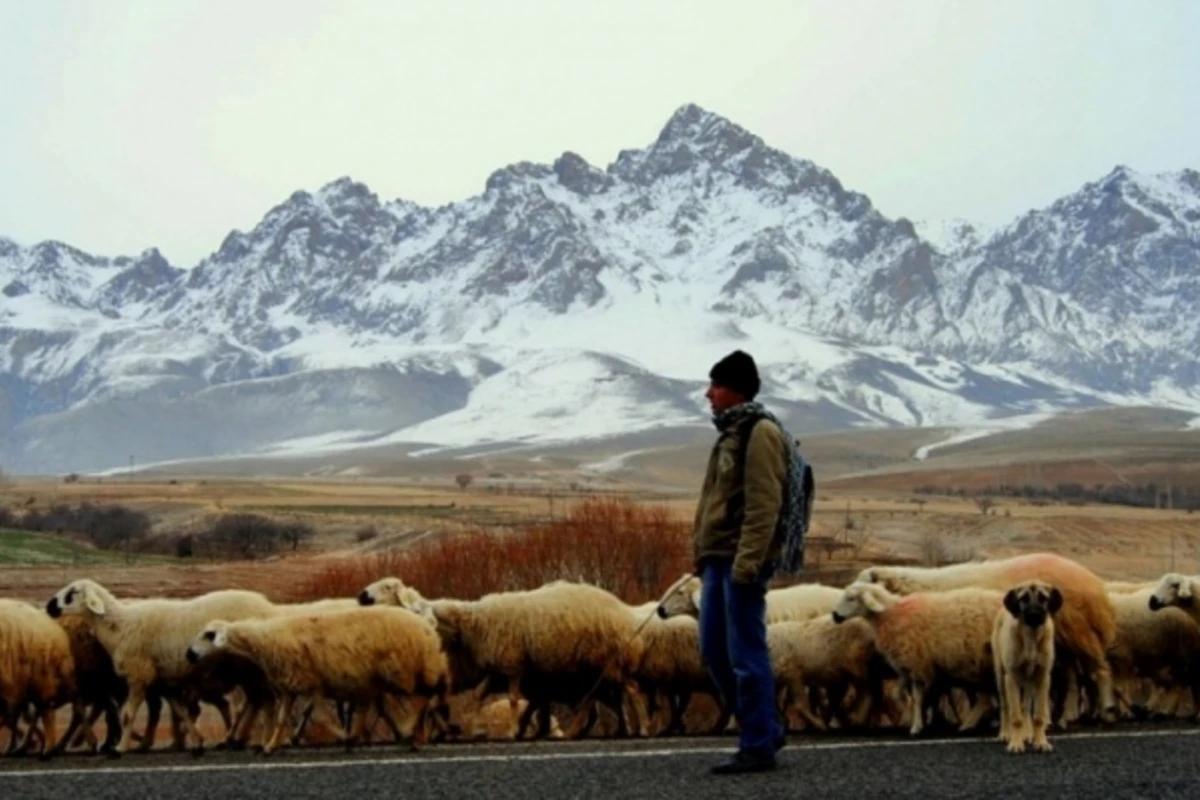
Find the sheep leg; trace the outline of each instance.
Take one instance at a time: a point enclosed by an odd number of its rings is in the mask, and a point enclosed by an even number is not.
[[[822,717],[825,721],[826,729],[832,728],[832,722],[837,721],[839,729],[845,729],[847,725],[844,706],[849,688],[849,684],[843,680],[837,680],[824,686],[825,706]]]
[[[336,704],[331,708],[326,703],[319,704],[320,711],[327,719],[326,728],[334,734],[340,744],[345,744],[349,741],[350,735],[342,725]]]
[[[277,706],[275,725],[271,736],[262,747],[262,755],[270,755],[279,747],[289,723],[296,696],[290,692],[285,692]],[[310,704],[309,713],[313,710]]]
[[[668,735],[674,733],[682,734],[687,733],[683,718],[693,696],[693,691],[686,689],[676,693],[668,693],[668,704],[670,715],[668,725],[663,734]]]
[[[638,690],[633,680],[628,679],[624,681],[624,693],[630,697],[633,710],[636,718],[637,734],[639,738],[647,738],[650,734],[650,719],[644,698]]]
[[[1026,730],[1025,704],[1020,685],[1015,675],[1011,672],[1006,672],[1004,678],[1008,703],[1009,735],[1007,751],[1011,753],[1020,753],[1024,752],[1028,734]]]
[[[91,727],[85,724],[87,715],[86,710],[81,699],[76,696],[71,703],[72,712],[67,731],[54,748],[54,754],[63,753],[77,735],[82,732],[90,748],[94,751],[97,745],[97,741]]]
[[[9,713],[5,723],[10,732],[9,741],[4,755],[9,756],[15,753],[19,742],[19,721],[22,714],[22,710],[19,704],[12,702],[9,706]]]
[[[387,702],[389,695],[381,694],[376,699],[375,708],[379,719],[383,720],[391,732],[395,742],[399,743],[403,740],[403,736],[395,720],[390,713],[387,707]]]
[[[855,695],[855,704],[846,717],[850,728],[857,728],[867,727],[872,710],[874,701],[872,690],[869,686],[860,683],[854,685]]]
[[[310,723],[315,708],[316,702],[313,698],[308,698],[304,709],[302,712],[300,721],[297,724],[291,736],[291,740],[293,744],[300,743],[302,735]]]
[[[824,731],[828,729],[824,720],[819,717],[813,712],[809,689],[801,678],[791,682],[789,689],[793,699],[792,707],[797,711],[806,724],[817,730]]]
[[[28,751],[32,738],[36,731],[43,750],[45,745],[45,736],[44,732],[38,730],[39,720],[36,710],[26,705],[25,716],[27,723],[27,727],[18,747],[17,752],[24,754]],[[14,726],[14,739],[16,729]],[[51,716],[51,725],[53,721]]]
[[[148,711],[147,721],[144,732],[139,735],[131,730],[131,736],[139,739],[138,750],[144,752],[151,750],[154,744],[161,715],[162,707],[161,697],[153,693],[148,693],[146,697],[146,704]],[[118,716],[118,727],[123,734],[126,726],[122,720],[123,716]],[[126,700],[128,701],[128,694]]]
[[[409,739],[410,750],[418,751],[428,743],[428,716],[431,709],[431,698],[425,695],[418,694],[410,696],[410,701],[416,713],[416,723]]]
[[[145,688],[140,682],[130,681],[128,696],[121,710],[121,719],[122,735],[114,752],[116,754],[123,754],[129,751],[133,734],[133,721],[144,700],[145,694]],[[142,742],[143,748],[148,749],[153,743],[153,730],[148,722],[147,729]],[[157,724],[157,718],[153,721]]]
[[[986,714],[993,707],[993,700],[991,695],[987,694],[980,694],[972,705],[968,708],[967,713],[963,715],[959,727],[959,732],[966,732],[971,731],[978,727]]]
[[[550,701],[547,697],[539,704],[537,717],[538,723],[536,738],[541,739],[548,739],[550,734],[552,710]]]
[[[203,740],[195,726],[188,705],[173,695],[168,695],[167,701],[172,711],[177,717],[184,730],[185,743],[193,741],[192,751],[194,755],[201,755],[204,750]]]
[[[914,678],[910,683],[909,694],[909,705],[912,716],[912,720],[910,728],[910,736],[916,736],[920,734],[924,726],[925,708],[925,697],[926,687],[923,681]]]

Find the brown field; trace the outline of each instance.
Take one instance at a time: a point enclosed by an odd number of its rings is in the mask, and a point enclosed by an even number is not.
[[[690,521],[712,433],[699,429],[574,447],[495,453],[470,459],[414,460],[374,453],[350,466],[365,474],[339,478],[307,461],[303,474],[262,477],[154,471],[142,475],[78,479],[10,479],[0,489],[0,504],[16,511],[62,503],[119,503],[151,514],[158,532],[197,530],[224,512],[245,511],[311,523],[317,534],[297,552],[286,551],[263,562],[214,563],[196,559],[79,565],[0,565],[0,594],[42,599],[72,578],[87,574],[126,594],[188,594],[223,586],[255,586],[280,597],[333,561],[392,550],[432,536],[485,529],[508,530],[561,518],[589,498],[612,497],[665,508],[680,521]],[[819,493],[808,560],[817,579],[837,582],[872,560],[929,563],[1048,549],[1076,558],[1109,578],[1152,578],[1170,569],[1200,573],[1200,516],[1183,509],[1154,509],[1090,503],[1074,505],[1000,497],[986,516],[971,497],[916,494],[917,487],[932,486],[975,492],[1004,483],[1158,484],[1200,487],[1200,430],[1185,429],[1189,413],[1154,409],[1104,409],[1060,416],[1029,430],[1012,431],[932,450],[924,461],[913,459],[915,449],[947,439],[955,431],[940,429],[864,430],[805,437],[804,450],[817,471]],[[466,471],[474,478],[468,489],[457,488],[453,475]],[[379,535],[361,543],[355,533],[369,524]]]

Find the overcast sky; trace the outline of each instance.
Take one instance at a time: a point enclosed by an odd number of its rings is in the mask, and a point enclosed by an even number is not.
[[[99,255],[134,254],[155,245],[175,264],[188,267],[216,248],[230,229],[250,230],[268,209],[299,188],[313,190],[345,174],[365,182],[380,196],[434,205],[478,195],[491,171],[518,160],[549,162],[568,149],[603,167],[623,148],[646,146],[678,106],[693,101],[742,125],[773,146],[831,169],[847,187],[867,193],[884,214],[918,219],[959,216],[995,225],[1074,190],[1120,163],[1145,172],[1200,168],[1200,2],[1071,0],[923,1],[593,0],[393,2],[389,0],[0,0],[0,234],[26,244],[54,237]]]

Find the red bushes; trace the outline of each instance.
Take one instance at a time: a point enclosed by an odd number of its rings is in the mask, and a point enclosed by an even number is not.
[[[586,581],[611,591],[632,605],[657,598],[677,577],[691,569],[690,525],[672,518],[668,510],[615,499],[588,500],[571,510],[565,519],[506,533],[484,530],[432,537],[404,549],[332,563],[296,588],[296,600],[356,595],[364,586],[382,577],[397,576],[426,596],[473,599],[493,591],[531,589],[557,579]]]

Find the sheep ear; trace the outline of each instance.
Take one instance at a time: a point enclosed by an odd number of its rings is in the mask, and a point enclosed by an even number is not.
[[[1003,604],[1008,613],[1015,618],[1019,617],[1020,611],[1019,602],[1017,597],[1017,593],[1015,589],[1009,589],[1004,597]]]
[[[1182,599],[1186,599],[1191,598],[1193,594],[1192,587],[1192,580],[1184,578],[1180,580],[1177,596]]]
[[[85,592],[84,602],[87,609],[99,616],[103,616],[106,611],[105,605],[102,599],[93,592]]]
[[[1048,609],[1051,614],[1057,613],[1061,609],[1063,602],[1063,597],[1060,591],[1057,587],[1053,587],[1051,590]]]
[[[218,630],[213,639],[213,645],[217,648],[224,648],[227,644],[227,632],[224,630]]]
[[[884,607],[876,593],[868,591],[863,593],[862,597],[863,603],[866,609],[873,613],[880,613],[884,611]]]

